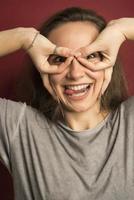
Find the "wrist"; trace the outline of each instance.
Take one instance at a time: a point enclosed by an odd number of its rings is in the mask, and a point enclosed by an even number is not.
[[[25,49],[23,50],[28,50],[31,45],[32,44],[35,37],[37,33],[40,33],[34,28],[25,28],[21,27],[19,28],[18,29],[19,38],[20,44],[20,48]]]
[[[114,28],[119,30],[122,34],[123,36],[124,34],[124,38],[130,40],[134,40],[134,18],[122,18],[114,20],[113,20],[108,23],[109,26],[114,26]]]
[[[113,31],[113,33],[114,31],[116,35],[120,38],[120,42],[123,43],[126,39],[127,41],[127,35],[126,37],[125,31],[122,25],[122,20],[125,18],[123,18],[119,19],[112,20],[108,23],[107,27],[112,29]]]

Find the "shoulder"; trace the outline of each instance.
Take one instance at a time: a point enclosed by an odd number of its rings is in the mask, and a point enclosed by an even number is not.
[[[38,110],[30,106],[25,103],[21,102],[16,102],[14,101],[1,98],[0,99],[0,120],[8,122],[10,124],[15,124],[19,123],[20,124],[21,122],[26,123],[32,123],[37,122],[37,118],[40,121],[47,122],[46,118],[43,113],[42,113]]]
[[[129,97],[127,100],[126,99],[123,103],[122,101],[121,107],[123,107],[125,111],[126,112],[130,112],[134,114],[134,96]]]
[[[20,107],[26,103],[18,102],[16,102],[8,99],[2,98],[0,98],[0,109],[4,108],[2,109],[4,109],[8,107],[11,107],[16,108]]]
[[[16,120],[16,122],[19,118],[19,116],[23,115],[25,111],[27,106],[26,103],[13,101],[8,99],[0,98],[0,118],[3,117],[8,120],[8,119],[12,121],[12,120]]]
[[[16,114],[16,116],[20,114],[21,110],[23,110],[25,108],[26,104],[21,102],[17,102],[3,98],[0,98],[0,116],[1,116],[5,115],[9,117],[12,116],[12,119]]]
[[[132,123],[130,124],[134,125],[133,121],[134,117],[134,96],[130,97],[128,99],[121,103],[119,110],[120,116],[120,120],[123,119],[124,121],[124,123]]]

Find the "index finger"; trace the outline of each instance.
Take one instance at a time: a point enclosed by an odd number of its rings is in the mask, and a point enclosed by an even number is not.
[[[72,50],[68,48],[64,47],[61,47],[55,46],[53,52],[53,54],[57,54],[61,56],[67,57],[72,56]]]
[[[83,65],[93,71],[98,71],[109,68],[111,67],[110,63],[108,63],[101,61],[97,63],[93,64],[95,63],[90,62],[84,58],[78,57],[77,60]]]

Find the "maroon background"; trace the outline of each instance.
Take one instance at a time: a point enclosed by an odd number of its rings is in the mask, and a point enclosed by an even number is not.
[[[82,6],[82,7],[94,9],[102,15],[109,21],[109,20],[118,18],[123,17],[134,17],[134,4],[133,0],[129,0],[125,1],[121,0],[36,0],[4,0],[0,2],[0,30],[7,29],[19,26],[28,27],[32,27],[38,28],[43,21],[50,15],[56,11],[67,7],[74,6]],[[12,98],[12,91],[17,79],[23,70],[24,65],[25,57],[24,53],[20,51],[20,52],[15,53],[0,59],[0,97]],[[128,42],[124,43],[120,50],[121,54],[122,61],[128,82],[129,90],[129,94],[132,95],[134,94],[134,74],[133,76],[134,70],[134,52],[133,54],[134,46],[134,42]],[[0,199],[5,200],[11,200],[13,195],[12,184],[11,178],[8,173],[6,169],[0,165]]]

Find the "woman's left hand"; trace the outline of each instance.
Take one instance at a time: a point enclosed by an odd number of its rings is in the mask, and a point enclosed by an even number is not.
[[[85,47],[83,47],[80,49],[79,50],[81,54],[81,57],[86,57],[96,52],[100,52],[100,53],[102,57],[101,61],[97,63],[92,67],[91,65],[90,69],[91,67],[93,71],[96,71],[104,69],[111,67],[113,67],[115,63],[118,53],[119,49],[121,45],[125,40],[126,39],[124,35],[117,29],[115,29],[114,25],[109,25],[100,33],[94,42]]]
[[[113,69],[118,53],[119,49],[121,45],[126,39],[127,35],[128,37],[128,38],[132,39],[132,35],[134,35],[134,33],[132,34],[133,31],[132,30],[128,31],[128,29],[132,29],[129,25],[131,20],[131,24],[134,24],[134,20],[132,19],[120,19],[118,20],[114,20],[109,23],[108,24],[104,30],[99,34],[95,41],[88,45],[88,46],[80,48],[78,51],[81,53],[81,56],[77,58],[79,60],[78,61],[91,70],[94,71],[104,70],[105,74],[104,78],[104,82],[103,82],[101,94],[103,94],[108,86],[111,80]],[[99,52],[101,55],[101,59],[99,62],[95,63],[90,62],[87,60],[85,58],[92,54],[97,53],[95,52]],[[127,31],[124,30],[126,30],[125,26],[129,27],[127,29]]]

